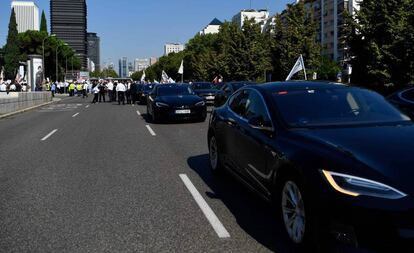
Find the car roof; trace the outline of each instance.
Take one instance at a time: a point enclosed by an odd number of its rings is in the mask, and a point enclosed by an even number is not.
[[[349,88],[350,86],[338,83],[331,82],[313,81],[288,81],[286,82],[274,82],[251,86],[254,87],[254,88],[270,92],[280,91],[299,90],[317,89],[336,88]]]

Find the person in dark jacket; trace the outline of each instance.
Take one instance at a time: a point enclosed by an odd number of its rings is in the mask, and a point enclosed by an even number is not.
[[[137,100],[137,85],[135,82],[131,84],[130,89],[131,102],[133,106],[136,104]]]
[[[103,102],[106,102],[105,95],[105,88],[106,88],[104,84],[102,83],[100,83],[99,86],[99,103],[101,103],[103,99]]]

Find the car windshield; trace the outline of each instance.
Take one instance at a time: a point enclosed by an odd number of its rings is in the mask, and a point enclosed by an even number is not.
[[[161,96],[168,96],[185,95],[189,95],[193,94],[193,93],[192,89],[188,86],[160,86],[158,89],[158,95]]]
[[[387,102],[381,95],[371,91],[355,88],[324,88],[320,89],[316,89],[280,91],[273,93],[273,97],[283,118],[290,127],[310,127],[344,125],[375,124],[381,124],[407,121],[411,121],[408,117],[404,115]]]
[[[209,83],[194,83],[193,86],[195,90],[206,89],[216,89],[216,88],[213,84]]]
[[[233,84],[232,84],[235,91],[238,90],[243,87],[249,85],[253,83],[235,83]]]

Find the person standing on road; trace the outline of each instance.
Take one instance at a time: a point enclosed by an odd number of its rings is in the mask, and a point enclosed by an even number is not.
[[[137,99],[137,84],[134,82],[133,82],[130,87],[130,91],[131,101],[132,105],[135,106]]]
[[[124,106],[125,104],[125,98],[126,86],[121,82],[117,85],[116,90],[118,94],[118,105],[122,104],[121,103],[121,101]]]
[[[87,98],[88,96],[88,88],[89,86],[87,82],[84,82],[83,87],[83,98]]]
[[[105,93],[106,86],[105,88],[105,86],[101,81],[98,86],[99,86],[99,103],[101,103],[103,99],[103,102],[106,102]]]
[[[56,84],[54,83],[52,83],[51,87],[51,91],[52,97],[55,97],[56,88]]]
[[[107,91],[108,89],[108,94],[109,102],[111,103],[113,99],[113,95],[114,85],[112,82],[113,81],[109,81],[106,85]]]
[[[92,102],[94,105],[97,101],[98,103],[99,91],[100,93],[99,86],[98,84],[94,84],[93,88],[92,89],[92,93],[94,94],[94,98]]]
[[[68,86],[69,94],[71,97],[74,96],[75,84],[72,82],[69,86],[69,88]]]

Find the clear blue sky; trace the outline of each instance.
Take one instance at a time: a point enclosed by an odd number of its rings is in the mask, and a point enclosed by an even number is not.
[[[88,32],[97,32],[101,39],[101,63],[107,62],[110,58],[116,67],[120,57],[126,56],[130,62],[135,58],[140,58],[153,56],[160,57],[163,53],[163,45],[167,42],[178,42],[185,43],[211,21],[215,17],[221,20],[230,20],[239,10],[249,8],[250,0],[87,0],[88,10]],[[10,0],[0,0],[0,46],[5,44],[10,14]],[[271,15],[284,9],[287,3],[295,2],[293,0],[251,0],[253,9],[269,8]],[[49,0],[35,0],[40,10],[45,9],[49,26],[50,20],[49,11],[50,7]]]

